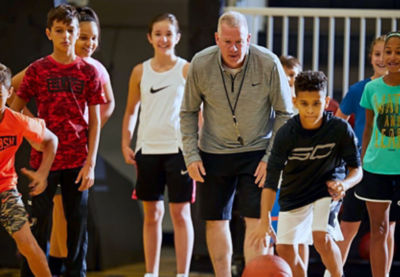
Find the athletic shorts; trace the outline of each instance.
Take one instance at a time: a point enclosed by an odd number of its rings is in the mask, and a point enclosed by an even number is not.
[[[301,244],[306,244],[311,245],[313,242],[312,232],[317,231],[327,232],[336,240],[342,240],[343,238],[337,219],[337,214],[340,207],[338,201],[332,201],[332,197],[325,197],[302,207],[288,211],[280,212],[279,214],[277,238],[277,244],[288,244],[292,245]]]
[[[206,171],[204,178],[204,183],[198,182],[198,192],[200,211],[200,217],[205,220],[231,220],[233,202],[236,194],[238,211],[241,216],[252,218],[260,218],[260,204],[262,188],[255,184],[255,179],[254,174],[258,165],[266,151],[253,151],[249,152],[230,154],[213,154],[201,152],[202,161]]]
[[[137,163],[137,182],[132,197],[134,199],[139,199],[143,201],[157,201],[164,200],[164,195],[165,187],[168,186],[168,196],[169,202],[173,203],[194,202],[194,184],[187,171],[184,161],[182,153],[180,152],[176,154],[142,154],[140,150],[135,154],[135,159]]]
[[[371,173],[367,171],[363,170],[363,178],[361,182],[357,185],[355,190],[355,194],[357,198],[365,201],[376,202],[387,202],[391,203],[392,201],[396,202],[400,200],[400,195],[398,191],[400,188],[400,175],[386,175]],[[398,162],[397,160],[393,162]]]
[[[271,220],[272,228],[273,228],[275,232],[277,232],[278,220],[280,210],[279,199],[280,189],[278,189],[276,193],[276,196],[275,201],[273,207],[271,211]]]
[[[19,231],[28,220],[28,214],[23,203],[21,198],[21,194],[15,189],[11,189],[0,193],[0,221],[1,225],[3,225],[7,232],[11,235],[16,232]]]
[[[357,222],[362,220],[368,218],[368,214],[366,206],[365,201],[359,199],[354,195],[356,186],[347,191],[343,201],[343,208],[341,214],[341,220],[348,222]],[[400,200],[393,200],[390,206],[389,221],[391,222],[400,220]],[[400,199],[400,190],[396,190],[394,196],[393,194],[393,199]]]

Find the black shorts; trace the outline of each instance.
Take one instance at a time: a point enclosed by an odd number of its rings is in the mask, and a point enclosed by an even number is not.
[[[183,157],[181,152],[174,154],[141,154],[140,150],[135,154],[135,159],[137,163],[137,181],[133,196],[135,198],[145,201],[159,201],[164,199],[164,194],[165,186],[168,185],[168,197],[170,202],[174,203],[193,202],[194,200],[194,188],[192,179],[190,178],[185,165]]]
[[[346,192],[346,195],[343,201],[343,208],[341,214],[341,220],[348,222],[357,222],[368,218],[368,214],[366,206],[365,201],[358,199],[354,194],[356,186]],[[390,207],[389,220],[391,222],[400,220],[400,200],[393,200]],[[397,190],[396,195],[394,195],[394,199],[396,199],[400,193],[400,190]]]
[[[258,165],[266,151],[254,151],[250,152],[229,154],[213,154],[200,152],[206,172],[205,183],[198,183],[198,190],[201,218],[205,220],[230,220],[231,218],[233,201],[236,193],[238,203],[237,207],[241,216],[253,218],[260,218],[260,204],[262,188],[259,188],[255,183],[254,173]]]
[[[362,220],[363,219],[367,218],[367,212],[365,202],[357,198],[354,194],[356,186],[347,191],[345,196],[343,200],[343,206],[341,216],[341,220],[348,222],[357,222]]]
[[[400,219],[400,175],[387,175],[371,173],[367,171],[363,170],[363,179],[355,188],[355,196],[359,199],[364,201],[377,202],[391,202],[390,213],[390,221],[395,221]]]

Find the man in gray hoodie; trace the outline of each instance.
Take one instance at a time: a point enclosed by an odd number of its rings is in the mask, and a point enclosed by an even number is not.
[[[270,51],[265,48],[250,44],[250,37],[245,16],[236,12],[226,12],[219,19],[218,30],[215,35],[216,45],[205,49],[195,55],[190,66],[180,115],[184,157],[189,174],[198,183],[198,194],[202,219],[206,220],[206,231],[207,243],[214,270],[217,277],[231,277],[232,244],[229,227],[234,196],[237,191],[240,215],[244,217],[246,228],[244,247],[244,254],[246,262],[259,255],[265,253],[265,249],[251,247],[248,241],[248,236],[257,224],[260,216],[260,202],[261,188],[265,183],[267,162],[274,135],[290,116],[292,111],[291,96],[287,80],[278,58]],[[197,123],[201,105],[204,121],[199,136]]]

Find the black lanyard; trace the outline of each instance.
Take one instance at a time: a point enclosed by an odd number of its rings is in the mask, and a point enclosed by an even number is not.
[[[232,105],[231,101],[230,101],[225,81],[224,74],[220,65],[218,65],[220,70],[221,76],[223,83],[224,88],[226,97],[231,111],[235,129],[237,137],[237,141],[242,145],[244,145],[244,141],[240,134],[238,126],[238,122],[235,113],[239,97],[240,97],[241,92],[247,70],[248,65],[250,56],[249,58],[250,53],[248,53],[247,60],[243,73],[243,76],[240,83],[238,93],[236,97],[234,105]]]

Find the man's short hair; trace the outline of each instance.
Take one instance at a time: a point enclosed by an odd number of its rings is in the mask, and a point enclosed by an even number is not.
[[[227,11],[221,15],[218,21],[218,25],[217,32],[220,33],[222,23],[226,24],[230,27],[240,27],[244,28],[248,33],[248,28],[247,21],[244,15],[238,12],[234,11]]]
[[[11,71],[8,67],[1,63],[0,64],[0,85],[4,85],[8,90],[11,86],[11,79],[12,75]]]
[[[295,90],[296,96],[298,92],[307,91],[322,91],[326,93],[327,83],[328,79],[322,71],[304,71],[302,72],[301,72],[296,76],[294,86],[295,86]]]
[[[51,9],[50,10],[47,15],[47,28],[50,29],[53,25],[54,21],[57,21],[62,22],[66,24],[71,24],[72,21],[76,19],[76,22],[79,22],[79,15],[77,11],[74,7],[70,5],[63,4],[58,6]]]

